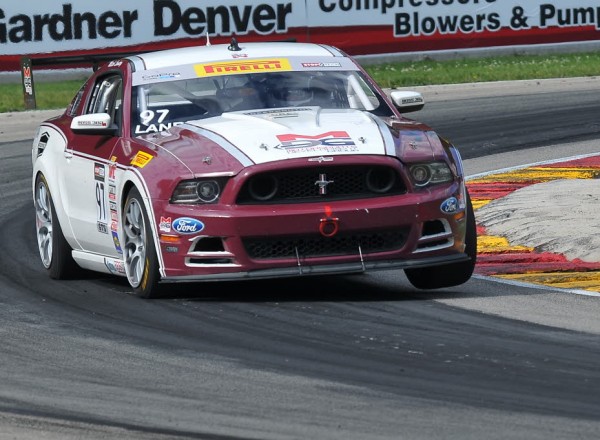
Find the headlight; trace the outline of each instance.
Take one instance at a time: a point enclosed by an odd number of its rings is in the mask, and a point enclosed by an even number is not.
[[[454,179],[451,170],[445,162],[433,162],[433,163],[410,165],[410,174],[416,187],[423,187],[424,186],[450,182]]]
[[[216,203],[220,196],[225,183],[225,179],[201,179],[197,180],[189,180],[180,182],[175,189],[171,198],[171,203],[180,204],[207,204]]]

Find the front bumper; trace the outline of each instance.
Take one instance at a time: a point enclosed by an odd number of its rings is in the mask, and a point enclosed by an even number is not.
[[[363,200],[338,201],[328,204],[315,203],[282,205],[197,207],[191,210],[189,206],[164,205],[159,217],[191,217],[201,221],[205,227],[198,234],[186,236],[159,233],[157,250],[160,254],[162,280],[167,282],[276,278],[310,275],[353,273],[375,270],[433,266],[461,261],[468,259],[464,252],[464,240],[466,223],[463,210],[448,214],[439,209],[444,201],[459,194],[462,186],[457,183],[417,193]]]

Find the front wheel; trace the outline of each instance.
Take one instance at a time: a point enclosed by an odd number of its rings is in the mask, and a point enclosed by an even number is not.
[[[126,275],[135,295],[145,298],[154,298],[159,296],[159,283],[160,279],[158,259],[148,216],[141,195],[135,187],[129,191],[123,211],[124,245],[124,255]]]
[[[34,201],[36,216],[36,233],[39,253],[43,266],[47,270],[50,277],[54,279],[66,279],[71,278],[76,274],[78,267],[72,257],[72,249],[65,238],[57,216],[54,204],[48,185],[44,176],[40,174],[36,179]]]
[[[471,277],[475,267],[477,254],[477,240],[476,223],[472,203],[469,194],[467,193],[466,225],[465,244],[465,253],[471,258],[468,261],[432,267],[413,269],[405,269],[405,273],[410,283],[415,287],[421,289],[434,289],[454,286],[462,284],[468,281]]]

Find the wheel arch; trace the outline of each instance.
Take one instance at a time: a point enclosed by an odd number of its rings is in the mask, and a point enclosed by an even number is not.
[[[164,263],[157,226],[156,216],[149,190],[144,179],[136,169],[133,169],[126,171],[121,189],[121,196],[119,201],[121,213],[123,214],[127,198],[132,188],[136,188],[139,192],[142,198],[142,202],[146,210],[149,221],[159,265],[159,270],[161,277],[165,277],[164,268]],[[123,233],[121,230],[121,236]]]

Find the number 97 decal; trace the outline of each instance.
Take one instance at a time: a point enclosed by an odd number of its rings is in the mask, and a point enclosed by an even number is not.
[[[166,118],[169,112],[169,109],[160,109],[155,112],[151,110],[145,110],[140,113],[140,117],[142,124],[146,126],[150,126],[157,113],[159,115],[157,121],[158,124],[162,124]]]
[[[146,110],[139,113],[141,124],[136,125],[134,130],[136,135],[141,135],[151,133],[157,133],[161,131],[167,130],[174,126],[183,124],[183,122],[169,122],[167,118],[169,114],[169,109],[159,109],[155,111],[151,110]]]
[[[105,184],[102,182],[96,182],[95,194],[96,198],[97,214],[97,223],[98,231],[105,234],[108,234],[108,223],[107,208],[105,188]]]

